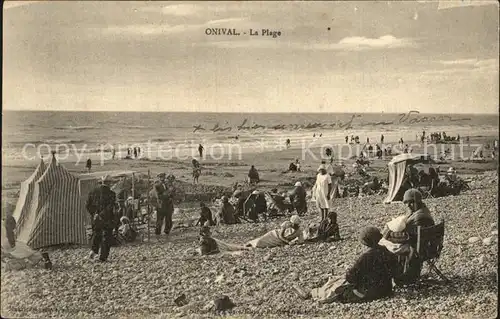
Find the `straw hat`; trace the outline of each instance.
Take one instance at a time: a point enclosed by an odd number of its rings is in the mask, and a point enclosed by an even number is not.
[[[298,182],[295,183],[295,187],[299,187],[302,186],[302,183],[298,181]]]

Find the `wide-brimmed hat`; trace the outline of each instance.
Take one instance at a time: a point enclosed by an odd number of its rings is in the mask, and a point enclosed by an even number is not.
[[[299,181],[295,183],[295,187],[299,187],[302,186],[302,183]]]
[[[255,190],[252,192],[252,195],[258,195],[259,193],[259,191]]]
[[[325,164],[321,164],[318,168],[317,171],[324,170],[326,171],[326,165]]]
[[[158,178],[162,178],[166,177],[166,173],[163,172],[158,174],[157,175]]]

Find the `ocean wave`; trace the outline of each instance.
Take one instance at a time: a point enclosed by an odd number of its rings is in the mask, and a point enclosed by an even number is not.
[[[93,126],[63,126],[61,127],[55,127],[55,129],[60,130],[64,130],[79,131],[95,129],[95,127]]]
[[[65,139],[48,139],[44,141],[43,142],[43,143],[48,144],[77,144],[84,143],[87,141],[83,140],[79,140]]]

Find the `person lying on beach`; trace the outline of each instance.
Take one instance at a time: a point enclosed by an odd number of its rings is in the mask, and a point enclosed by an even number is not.
[[[219,212],[217,220],[218,225],[228,224],[227,225],[235,224],[240,222],[236,215],[235,209],[234,208],[230,202],[229,204],[229,200],[227,196],[222,196],[221,201],[222,199],[222,205]]]
[[[385,247],[378,245],[378,241],[382,238],[380,231],[374,227],[367,227],[360,232],[359,240],[367,249],[357,260],[353,266],[348,270],[344,278],[340,277],[333,277],[322,287],[313,289],[309,292],[305,292],[297,285],[292,286],[302,299],[312,298],[322,303],[329,303],[333,302],[346,303],[358,303],[367,302],[387,297],[392,295],[392,280],[394,276],[396,261],[394,255],[389,252]]]
[[[299,216],[303,215],[308,212],[307,211],[307,202],[306,198],[307,194],[301,182],[296,182],[294,188],[290,191],[289,195],[290,203],[291,201],[293,207],[296,211]]]
[[[195,226],[201,225],[202,226],[213,226],[216,224],[215,223],[212,217],[212,213],[210,209],[210,208],[207,207],[205,203],[201,202],[200,203],[201,212],[200,210],[200,216]]]
[[[260,180],[258,171],[257,170],[254,165],[252,165],[249,171],[248,176],[248,180],[249,184],[255,184],[259,183]]]
[[[299,215],[293,215],[290,219],[290,221],[286,221],[282,223],[279,229],[272,230],[265,234],[260,237],[250,241],[244,247],[259,248],[269,248],[288,245],[302,244],[304,241],[303,230],[301,227],[301,221]]]
[[[35,266],[43,259],[44,261],[44,268],[49,270],[52,269],[52,263],[47,252],[41,252],[33,250],[24,243],[17,240],[16,235],[16,230],[17,224],[15,219],[12,215],[12,211],[7,210],[7,215],[5,219],[2,223],[1,238],[1,261],[6,263],[6,270],[20,270],[26,268],[28,264]]]
[[[209,227],[208,226],[204,226],[200,229],[199,238],[199,250],[201,255],[210,255],[215,254],[220,252],[216,241],[211,236],[211,232]]]

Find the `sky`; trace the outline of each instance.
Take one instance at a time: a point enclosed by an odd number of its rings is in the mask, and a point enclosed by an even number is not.
[[[426,113],[498,113],[499,23],[497,2],[463,0],[458,2],[403,1],[347,2],[130,2],[29,1],[4,3],[3,11],[3,109],[11,110],[255,112],[405,112],[411,109]],[[204,34],[207,28],[235,28],[240,36],[211,36]],[[262,29],[280,31],[282,35],[276,38],[260,35]],[[248,35],[250,29],[258,30],[259,36]]]

